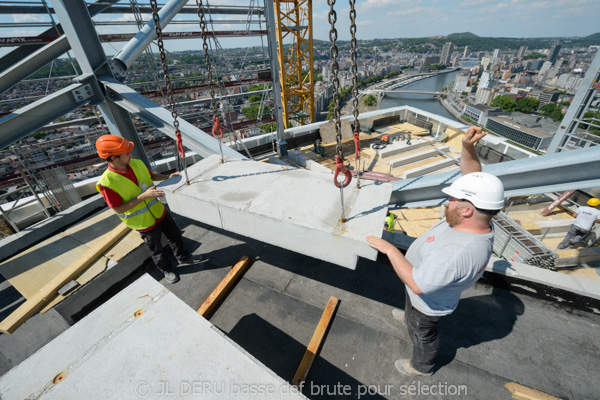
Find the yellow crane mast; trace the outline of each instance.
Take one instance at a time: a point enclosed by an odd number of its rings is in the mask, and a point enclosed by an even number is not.
[[[283,109],[283,117],[285,128],[289,128],[294,120],[301,126],[314,121],[314,85],[313,52],[312,5],[312,0],[274,0],[277,36],[277,50],[280,69],[279,77],[281,86],[281,93]]]

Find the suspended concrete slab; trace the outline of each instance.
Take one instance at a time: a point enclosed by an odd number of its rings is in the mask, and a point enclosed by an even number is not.
[[[369,246],[364,238],[369,235],[381,236],[391,192],[391,184],[361,181],[361,189],[356,189],[355,180],[343,190],[347,222],[339,223],[341,215],[340,190],[334,186],[333,175],[252,161],[226,158],[225,163],[220,163],[220,156],[211,156],[188,168],[189,187],[182,177],[175,177],[161,183],[159,187],[164,191],[171,211],[194,220],[348,268],[355,270],[358,256],[373,260],[377,258],[377,251]]]
[[[307,399],[302,394],[228,338],[210,323],[150,276],[144,275],[121,292],[0,378],[0,398],[5,399],[71,399],[102,400],[109,399],[220,398],[227,399],[251,397],[251,393],[260,393],[259,398],[278,399],[282,398]]]

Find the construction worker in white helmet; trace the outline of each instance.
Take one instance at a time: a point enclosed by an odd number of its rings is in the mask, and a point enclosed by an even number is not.
[[[367,243],[388,256],[395,271],[405,285],[405,310],[394,309],[392,313],[397,322],[408,330],[413,346],[412,358],[398,359],[395,363],[396,370],[405,375],[432,375],[435,370],[435,362],[439,347],[437,325],[443,317],[450,314],[456,309],[462,292],[472,286],[482,275],[492,253],[494,233],[490,219],[504,207],[504,189],[501,181],[492,174],[481,172],[481,165],[474,145],[487,134],[478,127],[472,125],[463,136],[460,167],[462,176],[441,191],[451,196],[445,208],[445,218],[415,240],[404,255],[393,244],[374,236],[367,237]]]
[[[565,248],[570,244],[577,244],[585,246],[586,244],[583,239],[589,232],[592,228],[594,222],[600,223],[600,212],[597,208],[600,204],[600,200],[597,198],[592,198],[587,201],[588,206],[584,206],[578,207],[576,211],[573,215],[575,218],[575,222],[570,227],[565,237],[557,247],[557,251]]]

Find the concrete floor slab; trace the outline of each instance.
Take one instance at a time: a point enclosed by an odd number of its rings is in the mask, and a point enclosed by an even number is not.
[[[420,148],[432,145],[429,140],[417,139],[413,139],[408,145],[406,141],[398,141],[391,144],[382,149],[377,150],[377,154],[382,158],[388,157],[399,154],[415,150]]]
[[[249,391],[260,391],[261,398],[305,398],[302,394],[231,341],[193,310],[149,276],[145,275],[34,355],[0,378],[0,392],[3,399],[37,398],[41,399],[70,398],[95,399],[144,397],[150,399],[156,399],[171,395],[177,398],[202,396],[210,397],[235,398]]]
[[[378,253],[365,242],[366,235],[380,236],[391,192],[391,185],[365,181],[359,190],[352,184],[344,189],[345,211],[347,222],[343,224],[339,222],[341,215],[340,190],[333,185],[332,177],[318,172],[294,169],[257,162],[229,159],[222,165],[219,156],[211,156],[187,169],[191,184],[187,186],[181,177],[172,178],[158,185],[164,191],[171,210],[181,215],[226,230],[349,268],[354,270],[359,256],[374,260]]]

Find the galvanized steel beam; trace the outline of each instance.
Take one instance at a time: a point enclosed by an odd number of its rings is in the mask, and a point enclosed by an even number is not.
[[[136,115],[165,134],[173,139],[176,139],[173,123],[173,118],[170,112],[159,105],[153,102],[127,86],[120,83],[114,79],[107,79],[101,81],[105,88],[106,94],[109,100],[125,110]],[[218,141],[209,134],[196,127],[190,123],[184,120],[179,120],[179,127],[184,140],[184,145],[204,157],[215,154],[220,154]],[[226,145],[222,146],[224,156],[236,158],[245,159],[246,157]]]
[[[57,0],[54,5],[56,12],[61,22],[72,49],[84,74],[93,74],[96,80],[99,76],[114,77],[90,16],[84,2],[77,0]],[[109,129],[112,134],[120,136],[134,143],[133,156],[142,160],[148,167],[150,164],[141,141],[129,114],[120,108],[102,98],[103,101],[99,102],[99,106]]]
[[[600,186],[600,147],[589,148],[488,165],[483,167],[483,171],[491,173],[499,177],[504,184],[506,197],[536,194],[574,189],[583,189]],[[393,182],[393,190],[390,200],[390,207],[395,208],[410,208],[440,205],[446,201],[448,196],[440,190],[449,185],[460,176],[460,171],[425,176]]]
[[[94,76],[88,76],[88,79],[84,79],[79,83],[71,85],[55,93],[28,105],[3,117],[0,121],[0,148],[4,148],[14,142],[22,138],[73,110],[77,109],[81,106],[89,103],[94,104],[103,98]]]

